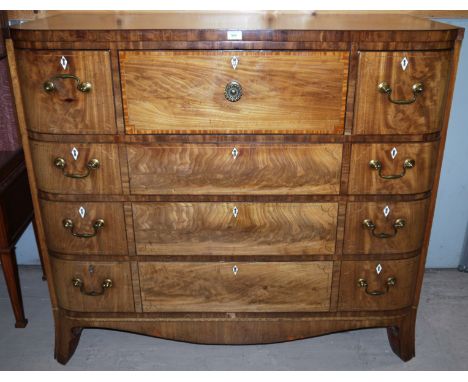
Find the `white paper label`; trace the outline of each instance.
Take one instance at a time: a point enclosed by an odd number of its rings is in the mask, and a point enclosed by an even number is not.
[[[227,39],[230,40],[242,40],[242,31],[228,31],[227,34]]]

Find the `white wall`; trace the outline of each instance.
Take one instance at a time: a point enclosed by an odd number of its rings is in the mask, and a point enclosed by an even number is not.
[[[468,31],[467,33],[467,41],[463,44],[461,54],[451,113],[437,201],[427,262],[427,267],[442,267],[455,268],[459,264],[465,238],[468,234]],[[32,228],[30,225],[19,241],[17,247],[18,264],[39,264],[37,249]],[[468,30],[468,19],[445,19],[440,21],[463,27]]]

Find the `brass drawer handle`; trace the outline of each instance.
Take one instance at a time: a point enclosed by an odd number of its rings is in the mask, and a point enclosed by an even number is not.
[[[81,293],[88,296],[99,296],[104,294],[107,289],[112,288],[113,284],[112,280],[108,278],[103,281],[101,285],[101,290],[97,292],[95,291],[86,291],[85,288],[84,283],[80,278],[76,277],[72,279],[72,283],[74,287],[79,288]]]
[[[235,102],[239,101],[243,94],[243,90],[241,84],[236,81],[231,81],[226,85],[224,94],[226,99],[231,102]]]
[[[382,163],[378,160],[371,160],[369,163],[369,167],[374,170],[377,170],[380,177],[384,179],[396,179],[401,178],[406,174],[406,170],[408,169],[412,169],[415,165],[415,160],[411,159],[406,159],[403,164],[403,171],[399,174],[387,175],[383,175],[382,172]]]
[[[378,296],[383,295],[389,291],[389,288],[396,285],[396,278],[394,277],[389,277],[387,280],[386,285],[386,290],[384,291],[377,290],[371,291],[368,290],[368,284],[366,280],[362,278],[358,278],[358,287],[363,288],[365,288],[365,292],[370,295],[373,296]]]
[[[73,236],[83,238],[91,238],[97,235],[98,231],[104,227],[104,221],[103,219],[99,219],[95,220],[93,224],[93,228],[94,232],[92,233],[78,233],[74,231],[74,224],[72,220],[70,219],[65,219],[62,221],[64,228],[65,228],[69,230]]]
[[[91,170],[96,170],[100,167],[100,163],[98,159],[90,159],[86,165],[86,171],[83,173],[68,173],[65,171],[66,165],[66,160],[60,157],[58,157],[54,159],[54,164],[57,168],[61,169],[64,176],[76,179],[80,179],[85,178],[89,176],[91,172]]]
[[[89,82],[81,82],[81,80],[77,76],[70,74],[58,74],[43,83],[43,89],[48,93],[50,93],[56,90],[56,86],[55,85],[54,80],[59,79],[72,79],[76,81],[77,83],[76,88],[81,92],[86,93],[90,92],[92,88],[92,84]]]
[[[398,229],[400,229],[404,228],[406,224],[406,220],[401,218],[397,218],[394,222],[392,226],[394,231],[393,233],[386,233],[384,232],[380,233],[376,233],[375,231],[377,227],[375,223],[373,223],[373,221],[369,219],[365,219],[362,224],[363,224],[363,227],[371,231],[371,232],[374,237],[383,239],[386,238],[390,238],[396,236]]]
[[[416,100],[416,96],[424,91],[424,87],[422,83],[417,83],[413,84],[412,88],[413,96],[411,99],[404,99],[398,100],[392,99],[391,94],[392,94],[392,90],[391,86],[387,83],[385,82],[381,82],[378,86],[379,93],[380,92],[384,94],[387,94],[388,98],[389,101],[395,104],[402,105],[411,104],[415,102]]]

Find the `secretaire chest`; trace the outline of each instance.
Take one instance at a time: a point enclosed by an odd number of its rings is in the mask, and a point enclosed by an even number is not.
[[[278,342],[344,330],[386,326],[392,350],[404,360],[414,357],[414,328],[447,127],[451,99],[463,29],[408,16],[359,16],[261,12],[252,14],[168,13],[129,15],[63,15],[24,24],[12,30],[12,40],[8,45],[11,71],[36,214],[40,230],[56,327],[56,359],[64,364],[73,354],[83,327],[119,329],[190,342],[234,344]]]

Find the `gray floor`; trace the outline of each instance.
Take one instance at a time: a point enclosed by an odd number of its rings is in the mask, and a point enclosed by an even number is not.
[[[0,370],[7,370],[438,370],[468,370],[468,273],[461,273],[455,270],[427,270],[418,317],[416,339],[416,358],[404,364],[391,351],[388,344],[385,329],[372,329],[333,334],[310,339],[279,344],[242,346],[213,346],[182,343],[115,331],[90,329],[84,330],[76,353],[66,366],[59,365],[53,358],[53,324],[46,283],[42,281],[39,267],[21,267],[20,272],[26,314],[30,324],[24,329],[15,329],[11,309],[3,279],[0,275]]]

